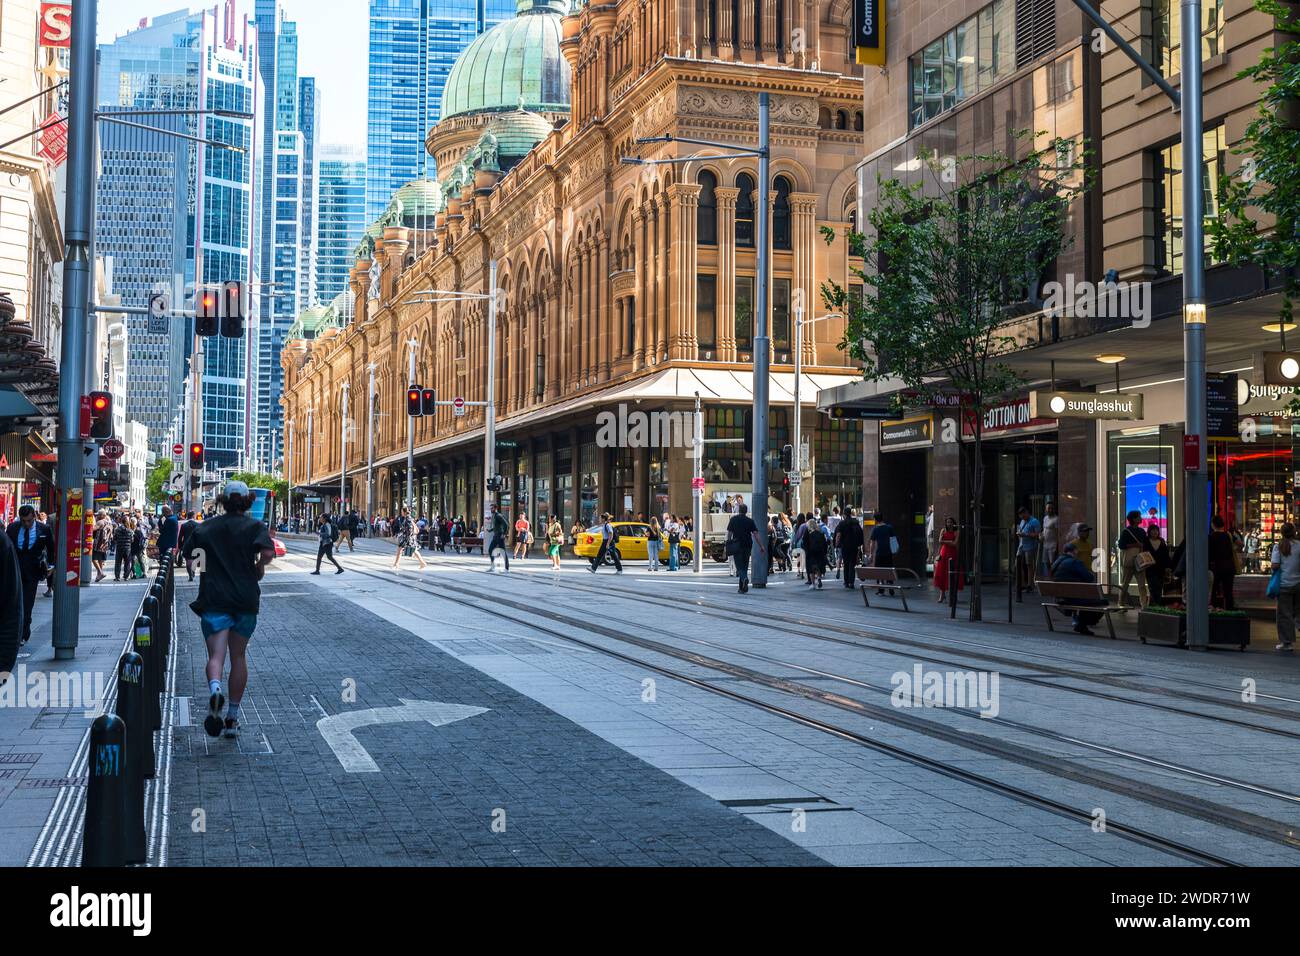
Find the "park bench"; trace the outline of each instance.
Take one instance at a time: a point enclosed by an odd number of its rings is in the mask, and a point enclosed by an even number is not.
[[[476,548],[483,554],[485,543],[483,537],[469,537],[467,536],[456,539],[457,546],[464,549],[466,553]]]
[[[856,570],[857,579],[864,583],[860,589],[865,607],[870,607],[868,592],[870,587],[896,589],[905,612],[911,611],[907,604],[906,591],[913,589],[919,589],[923,584],[916,573],[908,568],[878,567],[868,567],[858,566]]]
[[[1105,620],[1110,639],[1117,639],[1110,614],[1117,612],[1123,613],[1127,609],[1112,598],[1105,586],[1099,583],[1075,582],[1056,582],[1048,580],[1039,580],[1034,583],[1042,599],[1042,605],[1049,630],[1054,632],[1051,610],[1055,609],[1065,615],[1072,615],[1077,612],[1100,612]]]

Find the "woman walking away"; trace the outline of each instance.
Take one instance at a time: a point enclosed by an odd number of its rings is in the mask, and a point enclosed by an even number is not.
[[[647,548],[648,570],[653,573],[660,569],[660,552],[662,532],[658,519],[652,516],[649,522],[647,534]]]
[[[669,546],[668,557],[668,570],[676,572],[679,568],[680,542],[683,529],[676,514],[671,514],[665,529]]]
[[[552,516],[546,527],[548,546],[548,554],[551,560],[553,569],[557,571],[561,569],[560,555],[564,537],[563,528],[558,519]]]
[[[828,539],[814,519],[810,519],[801,524],[798,541],[801,550],[803,570],[807,580],[808,589],[822,589],[822,578],[827,567]]]
[[[1276,620],[1279,642],[1274,649],[1280,652],[1293,652],[1296,635],[1296,619],[1300,611],[1300,542],[1296,542],[1296,525],[1288,522],[1281,527],[1282,537],[1272,550],[1271,559],[1277,586],[1277,607]],[[1270,582],[1269,589],[1273,590],[1274,584]]]
[[[407,507],[403,507],[399,516],[394,520],[393,529],[396,540],[396,552],[393,568],[397,568],[404,553],[413,554],[418,560],[422,570],[427,568],[427,564],[423,558],[419,548],[416,525],[412,520]]]
[[[1145,569],[1150,605],[1163,605],[1166,580],[1171,574],[1173,566],[1169,547],[1162,538],[1159,526],[1153,523],[1148,526],[1148,539],[1153,562]]]
[[[948,600],[948,592],[951,587],[961,590],[964,583],[961,575],[957,573],[955,563],[957,558],[960,533],[954,518],[949,516],[945,518],[943,529],[939,536],[939,551],[934,570],[934,583],[939,592],[937,602],[942,603]]]

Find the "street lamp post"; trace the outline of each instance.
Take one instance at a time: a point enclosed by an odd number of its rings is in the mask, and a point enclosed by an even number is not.
[[[287,423],[286,432],[286,452],[285,473],[287,478],[286,525],[293,530],[292,492],[294,477],[293,438],[295,423],[291,421]]]
[[[801,421],[802,415],[801,392],[802,357],[802,330],[805,323],[803,317],[803,304],[798,304],[795,310],[795,358],[793,447],[794,469],[799,475],[799,483],[794,485],[794,510],[796,514],[802,513],[801,496],[802,470],[801,441]],[[842,318],[841,313],[828,313],[828,314],[806,320],[806,324],[811,325],[817,322],[834,318]]]
[[[73,659],[79,636],[79,594],[69,586],[69,542],[73,506],[84,508],[85,502],[76,502],[76,493],[84,488],[83,451],[79,424],[81,392],[86,372],[85,338],[92,287],[93,202],[95,153],[96,58],[97,0],[78,0],[72,11],[67,189],[63,291],[63,324],[60,349],[59,418],[57,445],[58,533],[52,643],[56,661]]]
[[[308,405],[307,412],[308,418],[307,437],[305,471],[306,479],[306,484],[310,485],[312,481],[314,408]]]
[[[367,464],[367,470],[366,515],[369,520],[374,514],[374,498],[373,475],[374,440],[373,432],[374,418],[375,378],[376,364],[372,362],[367,366],[369,375],[368,382]]]
[[[489,519],[496,494],[495,483],[488,485],[487,481],[495,478],[495,343],[497,313],[497,263],[494,258],[489,265],[489,282],[486,385],[485,396],[485,486],[484,519]]]
[[[406,505],[409,512],[414,519],[413,483],[414,416],[408,414],[408,442],[406,476]],[[418,346],[418,339],[412,338],[407,341],[408,349],[408,387],[413,387],[416,383],[416,350]]]
[[[342,411],[340,427],[341,431],[341,445],[340,452],[341,468],[339,512],[341,516],[346,509],[346,489],[347,467],[346,459],[349,424],[348,420],[350,389],[350,382],[345,381],[342,387]]]

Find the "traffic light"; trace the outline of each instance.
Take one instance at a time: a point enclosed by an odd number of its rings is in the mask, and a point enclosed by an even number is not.
[[[752,408],[745,408],[743,418],[743,446],[745,454],[752,454],[753,448],[754,416]]]
[[[221,309],[220,326],[220,333],[222,337],[231,338],[242,338],[244,334],[244,307],[243,282],[228,282],[223,285],[220,300]]]
[[[189,464],[192,471],[201,471],[204,464],[204,444],[196,442],[189,445]]]
[[[790,472],[794,470],[793,449],[793,445],[787,444],[783,446],[781,454],[781,467],[784,472]]]
[[[195,331],[198,336],[209,337],[217,335],[219,331],[219,322],[221,311],[221,297],[217,288],[203,287],[197,291],[195,299]]]
[[[407,394],[407,415],[417,417],[422,415],[422,387],[413,383],[408,389]]]
[[[425,416],[433,416],[436,412],[436,390],[432,388],[424,388],[421,393],[421,414]]]
[[[110,393],[101,391],[89,393],[91,417],[90,438],[98,440],[103,440],[113,437],[112,412],[112,397]]]

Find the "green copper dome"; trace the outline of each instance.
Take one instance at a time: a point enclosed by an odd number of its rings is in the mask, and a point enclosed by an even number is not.
[[[408,227],[421,226],[430,227],[434,216],[444,208],[441,190],[436,180],[421,179],[408,182],[397,190],[395,197],[401,204],[400,214],[402,225]]]
[[[468,114],[523,109],[542,112],[568,112],[570,100],[570,69],[560,51],[561,19],[568,5],[562,0],[518,0],[518,15],[493,27],[477,38],[458,58],[446,81],[441,107],[441,119]]]
[[[521,109],[502,113],[491,121],[484,135],[490,134],[494,137],[502,168],[507,169],[523,158],[553,131],[554,127],[544,116]]]

